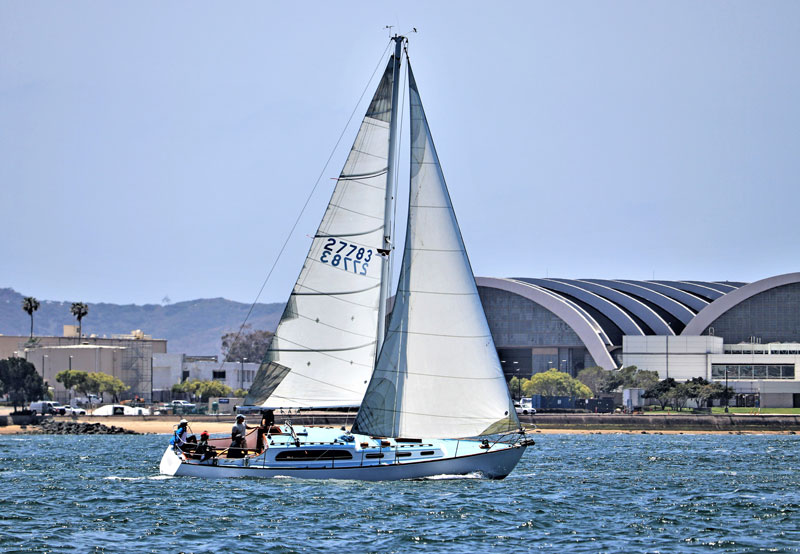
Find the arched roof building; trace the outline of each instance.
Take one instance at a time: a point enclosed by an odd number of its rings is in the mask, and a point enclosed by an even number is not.
[[[554,366],[574,374],[586,367],[597,365],[611,370],[621,364],[622,337],[627,336],[691,336],[712,334],[724,338],[725,343],[752,342],[800,342],[800,273],[791,273],[761,280],[754,283],[654,280],[650,281],[595,279],[517,278],[477,278],[478,287],[497,348],[507,373],[527,376]]]

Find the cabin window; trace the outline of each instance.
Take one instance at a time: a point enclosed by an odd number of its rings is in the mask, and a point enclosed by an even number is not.
[[[413,454],[410,452],[397,452],[396,455],[396,457],[409,457]]]
[[[280,452],[275,459],[277,461],[311,461],[341,459],[352,459],[352,454],[346,450],[334,449],[299,449]]]
[[[380,453],[368,453],[364,456],[368,459],[374,459],[383,458],[384,456],[384,454]]]
[[[434,455],[435,453],[435,451],[427,450],[429,451],[424,451],[420,452],[420,455],[423,456],[427,456]]]

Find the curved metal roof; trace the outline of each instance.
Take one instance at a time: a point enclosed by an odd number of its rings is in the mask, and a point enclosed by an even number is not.
[[[515,278],[515,280],[533,284],[563,295],[575,298],[581,302],[587,304],[604,315],[626,335],[644,335],[645,333],[628,312],[619,306],[586,287],[556,279]]]
[[[608,351],[613,345],[603,330],[587,312],[579,308],[575,303],[539,286],[511,279],[489,278],[477,277],[476,284],[480,287],[494,288],[519,295],[540,305],[554,314],[568,324],[581,340],[597,364],[608,369],[616,368],[616,364]]]
[[[642,286],[638,284],[615,280],[595,279],[583,279],[587,282],[601,284],[618,291],[623,292],[633,297],[647,302],[653,307],[658,309],[662,313],[662,317],[669,325],[671,322],[667,320],[667,316],[682,329],[695,315],[694,311],[677,301],[661,293]]]
[[[743,286],[721,297],[710,304],[697,315],[683,330],[682,335],[700,335],[709,326],[724,313],[743,301],[764,291],[781,286],[800,282],[800,272],[796,272],[770,277]]]
[[[713,321],[720,314],[745,298],[748,291],[761,291],[756,285],[765,281],[769,283],[781,282],[781,276],[748,285],[735,282],[609,280],[605,279],[509,278],[477,278],[478,286],[497,288],[523,296],[543,306],[568,323],[581,338],[597,362],[604,367],[608,350],[621,345],[622,335],[656,335],[697,334],[694,330],[701,326],[700,333],[708,324],[705,320]]]
[[[560,281],[580,286],[597,294],[615,303],[643,322],[646,326],[645,330],[647,335],[653,333],[659,335],[675,335],[674,331],[666,321],[653,309],[644,302],[638,299],[634,296],[629,295],[608,286],[591,282],[586,280],[565,280]]]

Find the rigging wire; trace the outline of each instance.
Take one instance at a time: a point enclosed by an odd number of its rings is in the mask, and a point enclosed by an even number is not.
[[[231,349],[237,343],[247,322],[253,311],[274,270],[281,258],[289,241],[293,235],[320,182],[328,167],[355,115],[366,93],[380,68],[391,45],[391,39],[380,57],[378,63],[366,84],[347,121],[341,133],[336,141],[324,165],[289,232],[286,237],[258,292],[247,313],[231,345]],[[223,358],[220,365],[220,369],[222,369],[225,359]]]

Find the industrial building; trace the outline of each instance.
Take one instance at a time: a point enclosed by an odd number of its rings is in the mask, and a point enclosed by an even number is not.
[[[763,406],[800,406],[800,376],[796,370],[800,337],[800,272],[767,278],[753,283],[655,280],[651,281],[590,279],[477,278],[478,289],[506,376],[527,377],[554,366],[575,376],[584,367],[599,366],[609,370],[629,365],[658,372],[661,378],[672,377],[679,381],[697,377],[720,381],[727,377],[730,386],[739,391],[761,396]]]
[[[78,336],[76,326],[64,325],[64,336],[37,336],[35,345],[29,345],[29,336],[0,336],[0,358],[15,356],[24,358],[35,366],[37,371],[54,393],[54,400],[68,403],[70,393],[54,379],[57,373],[70,369],[92,372],[102,372],[117,378],[131,388],[121,395],[121,399],[131,399],[138,396],[149,402],[151,398],[152,382],[152,359],[154,354],[166,353],[168,342],[164,339],[154,339],[137,329],[128,334],[115,334],[110,337]]]

